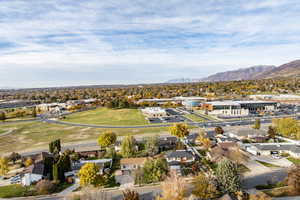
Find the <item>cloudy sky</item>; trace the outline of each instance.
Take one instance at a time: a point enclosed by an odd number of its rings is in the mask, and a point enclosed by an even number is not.
[[[0,0],[0,87],[31,87],[96,84],[146,83],[163,82],[170,79],[186,77],[193,78],[200,78],[217,72],[263,64],[279,65],[300,58],[300,5],[299,0],[152,0],[21,0]]]

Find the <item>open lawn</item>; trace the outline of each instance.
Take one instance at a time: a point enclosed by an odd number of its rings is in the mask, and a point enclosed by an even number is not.
[[[197,122],[202,122],[206,121],[206,120],[197,116],[193,114],[186,114],[185,117],[192,120],[192,121]]]
[[[5,198],[18,197],[22,197],[27,196],[34,195],[35,191],[35,190],[34,186],[26,187],[23,186],[18,184],[14,184],[16,185],[1,186],[0,189],[0,198]]]
[[[68,114],[64,120],[65,121],[85,124],[106,125],[143,125],[148,124],[148,122],[143,115],[140,110],[136,109],[118,109],[100,108],[96,108],[98,109],[76,113],[69,115]]]
[[[203,116],[203,117],[213,121],[215,120],[219,120],[213,116],[205,114],[203,114],[203,113],[199,111],[196,111],[194,112],[201,116]]]
[[[29,150],[34,149],[41,148],[48,148],[48,143],[55,139],[61,139],[63,143],[86,141],[96,140],[101,133],[105,131],[110,130],[114,132],[118,135],[124,135],[131,134],[135,135],[140,134],[157,134],[168,131],[168,127],[148,128],[133,128],[111,129],[96,128],[78,127],[74,127],[66,125],[51,124],[35,121],[37,122],[26,122],[10,124],[0,124],[0,132],[8,132],[10,133],[4,136],[0,136],[0,155],[4,153],[9,153],[13,151]]]

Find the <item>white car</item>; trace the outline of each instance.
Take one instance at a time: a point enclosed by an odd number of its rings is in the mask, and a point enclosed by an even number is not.
[[[276,154],[274,154],[271,156],[275,159],[280,159],[282,157]]]

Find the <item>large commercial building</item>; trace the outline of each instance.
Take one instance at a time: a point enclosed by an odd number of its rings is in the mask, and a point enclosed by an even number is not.
[[[147,108],[141,109],[141,110],[144,115],[149,118],[153,118],[166,117],[167,115],[167,113],[165,109],[158,107],[145,107]]]
[[[241,108],[250,110],[249,111],[249,113],[253,113],[263,111],[275,111],[279,105],[280,104],[276,102],[262,101],[234,101],[242,106],[241,107]]]
[[[190,106],[194,107],[199,106],[201,102],[205,102],[207,99],[203,97],[184,97],[181,96],[177,97],[169,98],[151,99],[141,99],[136,103],[140,104],[144,102],[152,103],[163,104],[170,102],[173,103],[180,103],[185,106],[189,107]]]
[[[242,108],[240,104],[236,102],[230,101],[215,101],[211,102],[207,102],[203,104],[202,103],[202,108],[206,110],[207,114],[215,115],[220,116],[245,116],[249,114],[249,113],[248,109],[246,109]]]
[[[207,102],[203,104],[202,103],[202,108],[209,114],[220,116],[246,116],[250,114],[251,113],[255,113],[265,111],[273,111],[277,109],[278,103],[274,102],[262,101],[213,101],[211,102]]]

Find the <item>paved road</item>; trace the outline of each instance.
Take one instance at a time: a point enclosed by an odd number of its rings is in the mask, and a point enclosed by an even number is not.
[[[53,120],[45,118],[41,118],[41,120],[40,121],[48,123],[59,124],[72,126],[81,127],[102,128],[118,129],[123,128],[144,128],[165,127],[169,127],[173,125],[171,124],[159,124],[139,125],[130,125],[132,126],[119,125],[113,126],[115,125],[98,125],[88,124],[76,123],[68,122],[57,120]],[[255,120],[255,118],[251,118],[253,119],[246,119],[227,121],[217,121],[197,122],[189,122],[188,124],[193,126],[206,127],[227,126],[232,126],[249,125],[253,124]],[[272,118],[279,118],[283,116],[277,116],[275,117],[261,117],[260,119],[262,124],[266,123],[270,123],[272,122]],[[300,119],[300,116],[297,116],[297,119]]]
[[[252,171],[244,173],[243,182],[243,187],[246,189],[254,188],[257,185],[262,184],[275,183],[281,181],[285,180],[284,179],[287,175],[287,168],[270,168],[263,165],[255,161],[256,157],[250,155],[250,159],[246,163],[242,163]]]
[[[245,189],[249,189],[254,187],[257,185],[261,184],[276,183],[280,181],[283,181],[287,175],[287,169],[285,168],[281,168],[279,169],[275,169],[268,171],[270,172],[259,173],[255,175],[251,176],[248,176],[243,179],[243,186]]]

